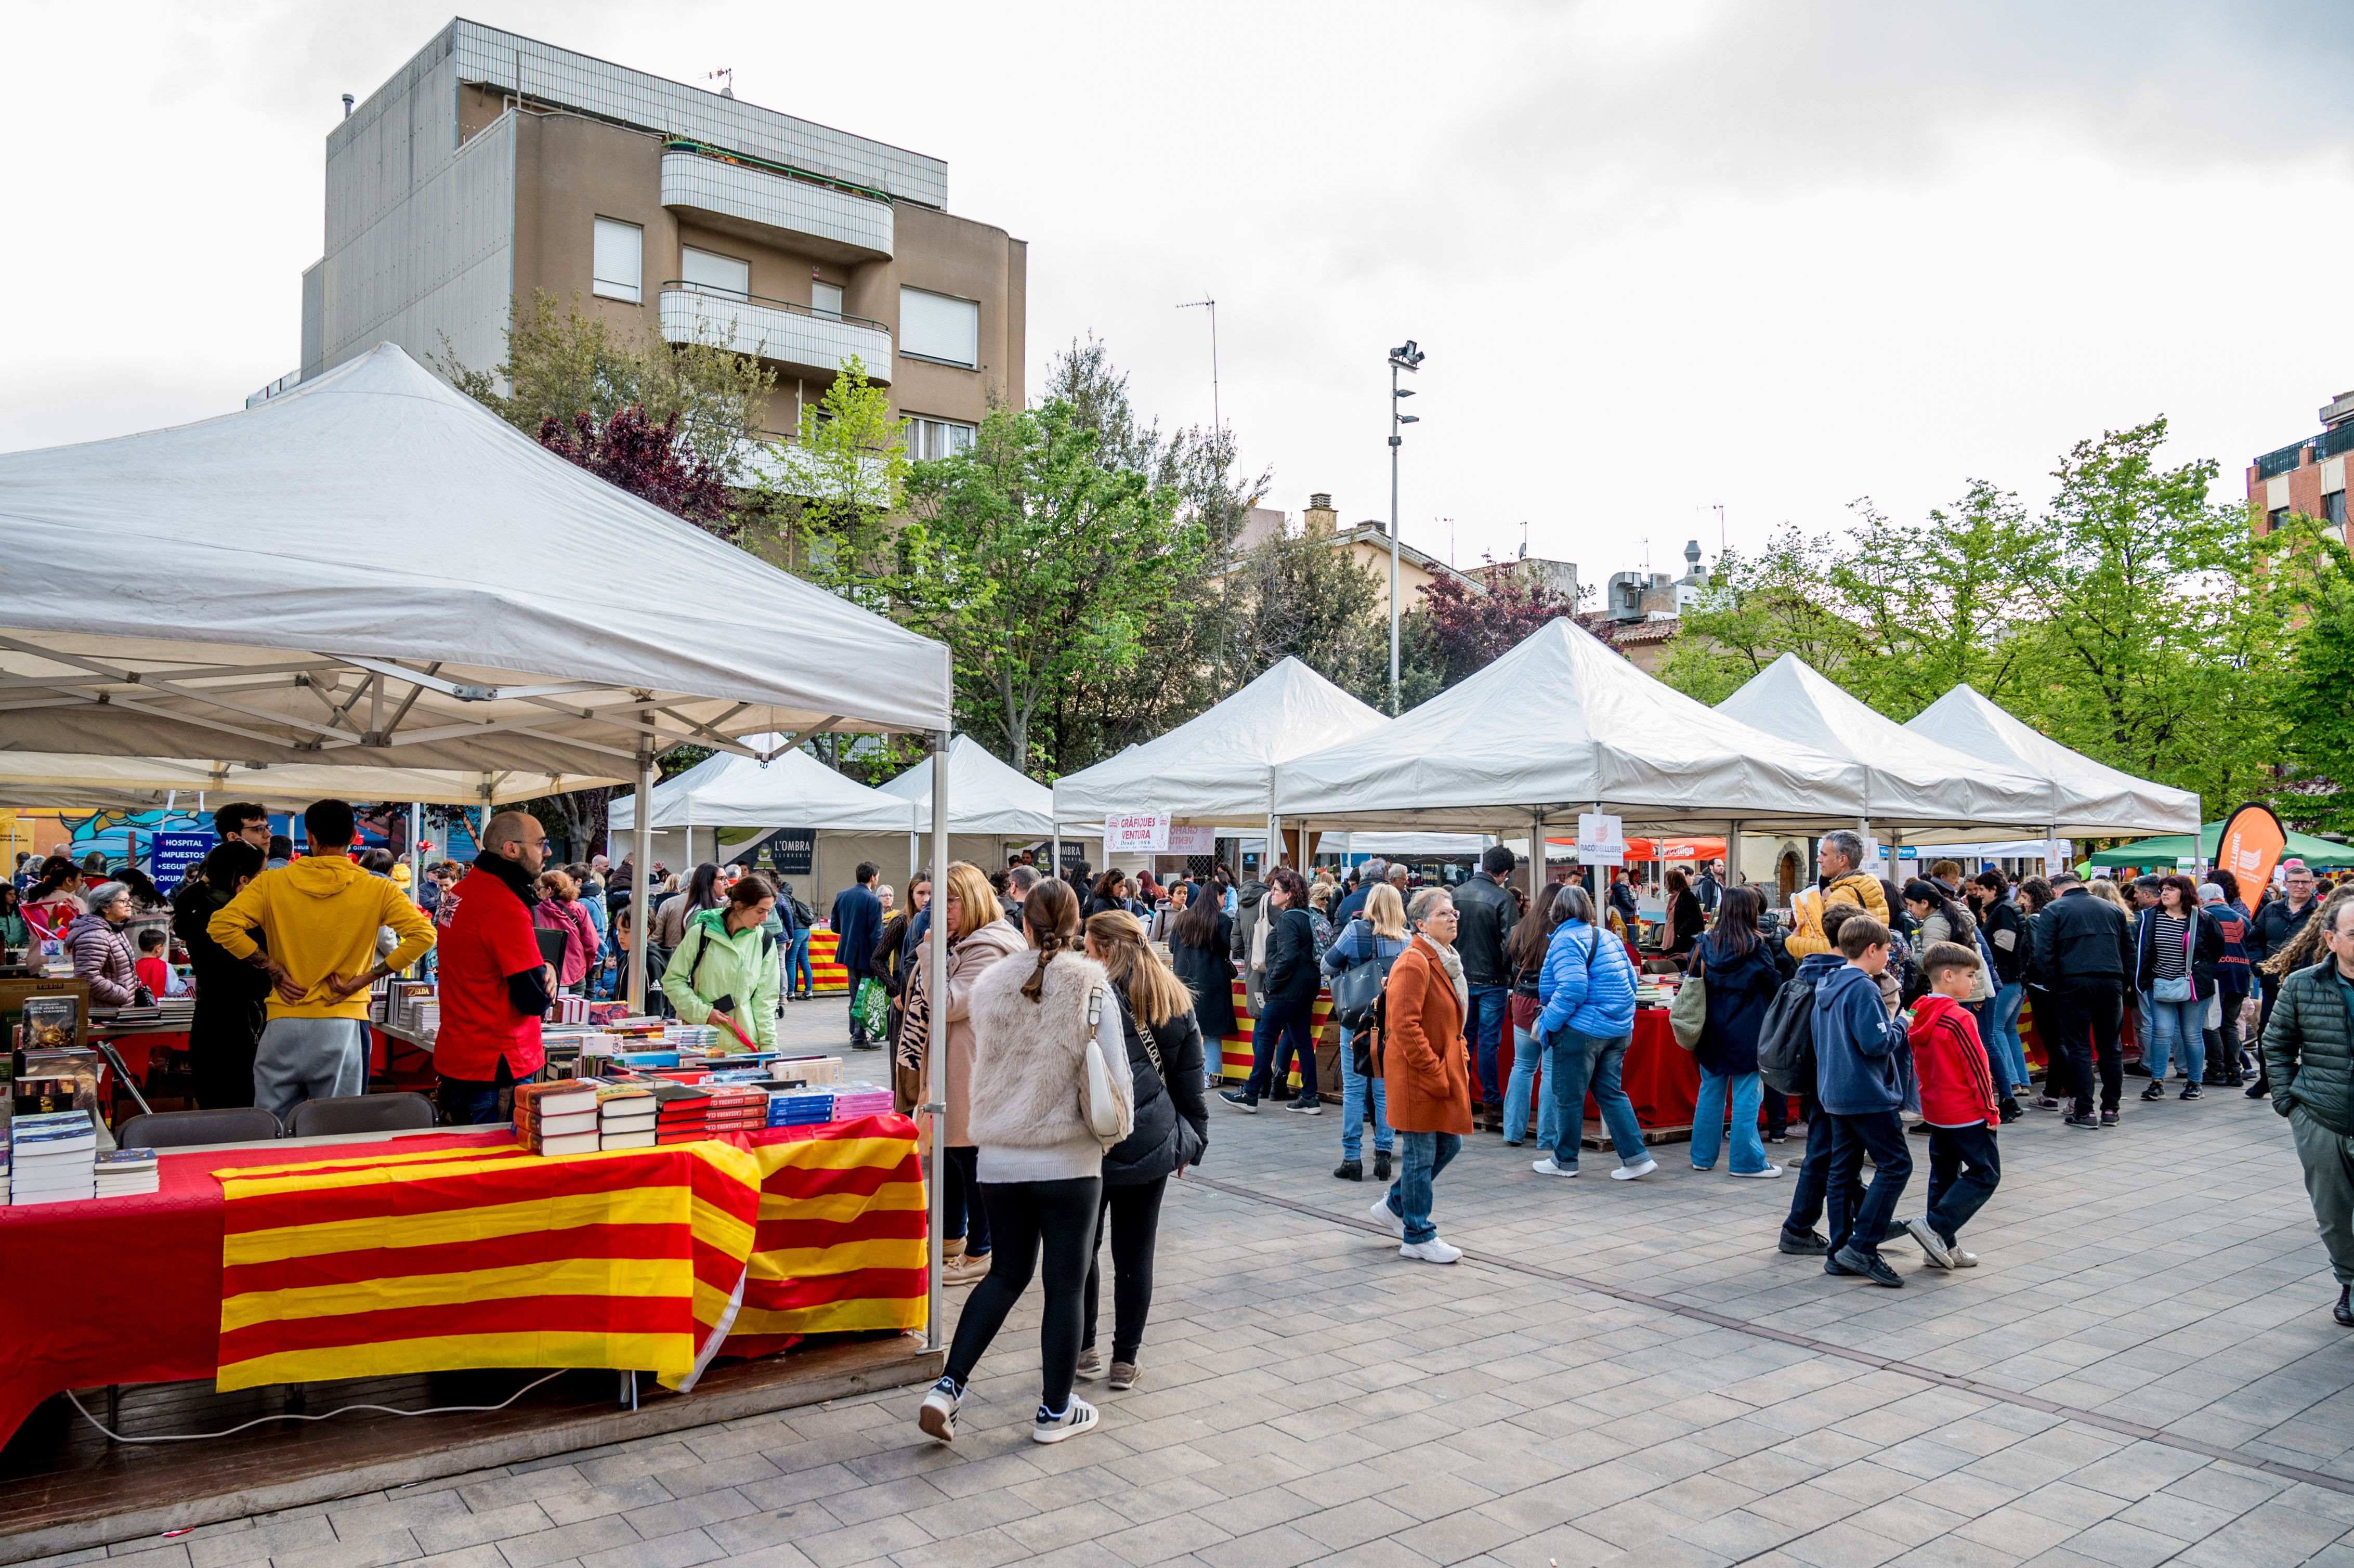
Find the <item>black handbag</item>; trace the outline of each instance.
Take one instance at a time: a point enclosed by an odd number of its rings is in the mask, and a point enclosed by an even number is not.
[[[1371,1025],[1395,957],[1385,959],[1375,959],[1352,965],[1331,981],[1331,1017],[1340,1026],[1358,1033]]]

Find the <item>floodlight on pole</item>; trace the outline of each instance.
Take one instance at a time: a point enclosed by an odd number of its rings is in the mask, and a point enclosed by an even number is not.
[[[1390,694],[1393,717],[1402,711],[1400,661],[1400,608],[1399,451],[1402,445],[1402,426],[1419,421],[1419,417],[1400,412],[1400,399],[1414,396],[1414,390],[1398,386],[1398,372],[1416,373],[1426,356],[1414,339],[1408,339],[1403,345],[1390,349],[1387,361],[1392,371],[1391,431],[1388,440],[1392,459],[1393,493],[1390,539],[1389,618],[1390,621]]]

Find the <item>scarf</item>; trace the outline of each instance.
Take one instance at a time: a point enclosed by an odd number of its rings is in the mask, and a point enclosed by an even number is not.
[[[928,1001],[927,979],[928,949],[918,948],[902,995],[902,1011],[899,1033],[894,1054],[896,1065],[910,1072],[920,1072],[928,1042]]]
[[[1462,960],[1453,947],[1438,944],[1425,936],[1424,944],[1437,959],[1450,980],[1458,1000],[1460,1016],[1469,1019],[1469,987]]]

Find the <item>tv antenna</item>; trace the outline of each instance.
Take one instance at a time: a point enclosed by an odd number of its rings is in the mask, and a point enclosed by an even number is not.
[[[1206,290],[1204,301],[1182,302],[1175,309],[1206,308],[1209,319],[1213,367],[1214,432],[1222,435],[1223,426],[1219,399],[1219,385],[1215,321],[1215,302]]]
[[[733,99],[733,68],[720,68],[704,74],[703,79],[720,80],[723,84],[719,90],[721,96]]]

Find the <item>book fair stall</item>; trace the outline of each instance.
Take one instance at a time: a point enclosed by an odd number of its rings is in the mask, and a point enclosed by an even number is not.
[[[284,1138],[269,1130],[188,1147],[159,1113],[150,1156],[120,1151],[97,1104],[86,982],[52,980],[37,955],[0,983],[10,1066],[73,1071],[10,1084],[11,1198],[0,1232],[0,1438],[22,1427],[68,1451],[95,1426],[143,1458],[144,1492],[104,1499],[110,1529],[175,1528],[340,1494],[350,1470],[334,1446],[353,1443],[414,1477],[512,1458],[822,1397],[790,1371],[815,1336],[854,1344],[864,1359],[830,1362],[831,1393],[931,1376],[939,1353],[938,1237],[916,1122],[890,1113],[889,1095],[785,1056],[726,1054],[711,1033],[649,1017],[641,948],[624,1005],[567,1004],[545,1029],[558,1059],[549,1080],[522,1087],[514,1127]],[[949,718],[947,651],[764,564],[557,459],[386,344],[260,406],[193,426],[0,459],[0,507],[12,516],[12,593],[0,624],[0,673],[21,697],[5,747],[93,759],[230,756],[263,768],[328,765],[383,780],[343,794],[401,800],[403,769],[445,770],[536,795],[555,778],[634,783],[639,906],[643,906],[656,758],[680,743],[775,763],[801,737],[832,729],[923,735],[944,745]],[[339,1408],[344,1380],[407,1378],[400,1404],[445,1408],[430,1380],[461,1373],[522,1384],[463,1420],[269,1425],[267,1462],[207,1403],[283,1384],[288,1415]],[[697,640],[528,588],[537,564],[588,554],[656,602],[728,601],[725,634]],[[54,1467],[0,1502],[0,1555],[68,1550],[103,1540],[84,1473]],[[429,996],[385,984],[374,1022],[424,1053],[435,1036]],[[210,1381],[196,1395],[139,1404],[158,1413],[143,1433],[111,1396],[184,1380]],[[92,788],[239,789],[234,768],[222,784],[111,779],[93,766]],[[927,838],[945,861],[950,786],[934,790]],[[588,1410],[567,1369],[602,1372]],[[893,800],[890,822],[903,844],[911,808]]]

